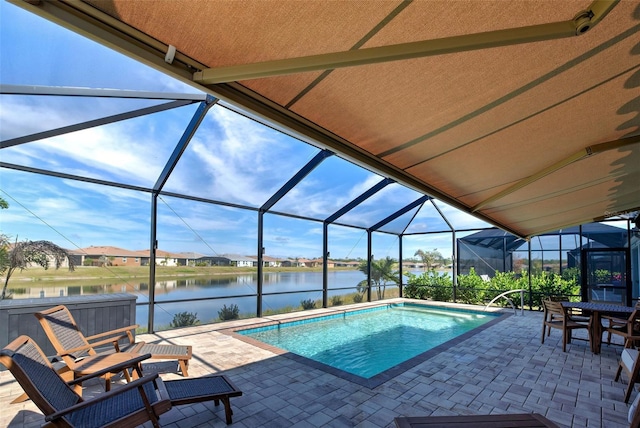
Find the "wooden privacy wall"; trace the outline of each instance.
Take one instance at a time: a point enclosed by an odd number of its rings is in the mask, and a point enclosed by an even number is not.
[[[0,347],[3,347],[11,341],[21,335],[27,335],[34,339],[48,357],[57,354],[33,313],[59,305],[64,305],[68,307],[79,327],[85,336],[89,336],[106,331],[131,325],[136,323],[136,302],[137,296],[125,293],[113,294],[86,296],[54,297],[48,298],[12,299],[0,301]],[[0,365],[0,370],[6,369]]]

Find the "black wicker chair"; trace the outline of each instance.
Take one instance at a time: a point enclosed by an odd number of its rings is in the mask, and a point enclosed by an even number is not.
[[[60,427],[134,427],[151,420],[154,427],[159,427],[159,415],[171,409],[171,403],[160,379],[157,374],[140,378],[111,391],[100,394],[94,398],[85,400],[75,392],[71,385],[104,374],[99,372],[67,382],[56,372],[36,343],[27,336],[20,336],[0,351],[0,362],[8,368],[33,402],[44,414],[49,426]],[[128,368],[136,369],[142,360],[146,359],[149,355],[143,355],[123,363],[117,369],[112,367],[105,370],[124,370]]]
[[[0,351],[0,362],[8,368],[29,397],[44,414],[46,420],[54,426],[67,427],[76,427],[111,426],[116,427],[136,426],[150,420],[154,426],[158,426],[158,417],[173,406],[214,400],[214,405],[224,404],[226,424],[232,423],[231,397],[241,396],[242,392],[224,375],[211,375],[199,377],[163,381],[157,374],[142,376],[140,365],[142,361],[149,358],[149,354],[138,356],[122,363],[67,382],[56,371],[35,342],[27,336],[20,336]],[[74,390],[74,386],[92,378],[125,370],[135,370],[138,379],[87,400]]]

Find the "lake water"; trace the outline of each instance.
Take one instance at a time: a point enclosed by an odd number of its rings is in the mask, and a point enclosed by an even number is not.
[[[256,299],[258,283],[256,274],[236,274],[201,277],[163,279],[156,282],[155,293],[154,329],[166,328],[173,319],[174,315],[181,312],[197,313],[198,319],[203,323],[219,321],[219,311],[225,306],[237,305],[242,317],[255,316],[257,309]],[[318,301],[322,299],[323,272],[297,272],[264,272],[263,291],[263,314],[278,312],[287,307],[298,308],[303,300]],[[75,281],[61,285],[48,284],[44,281],[21,284],[12,289],[14,299],[78,295],[88,295],[118,293],[128,293],[136,295],[138,304],[148,302],[149,288],[147,282],[134,282],[130,279],[126,282],[109,279],[110,282],[97,285],[84,285],[80,282]],[[357,292],[356,286],[367,277],[359,270],[328,270],[329,300],[334,296],[347,296]],[[145,326],[148,318],[148,306],[140,305],[137,310],[137,323]],[[343,304],[354,303],[344,297]],[[174,302],[177,300],[192,300],[189,302]],[[396,289],[391,286],[387,289]]]

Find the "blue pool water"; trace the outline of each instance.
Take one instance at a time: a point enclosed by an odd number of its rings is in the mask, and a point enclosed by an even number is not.
[[[497,318],[493,314],[481,312],[432,307],[414,304],[393,304],[384,306],[271,326],[238,331],[238,333],[293,353],[361,377],[368,379]]]

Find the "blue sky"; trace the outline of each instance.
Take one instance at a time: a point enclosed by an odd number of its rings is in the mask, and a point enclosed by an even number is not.
[[[91,245],[112,245],[132,250],[149,249],[151,198],[148,193],[4,169],[0,169],[0,194],[11,206],[2,212],[0,231],[14,238],[35,240],[46,239],[73,250]],[[258,208],[320,150],[230,110],[222,104],[211,108],[167,183],[165,191]],[[0,83],[16,85],[59,86],[179,93],[199,93],[196,89],[3,1],[0,5]],[[145,187],[152,187],[197,107],[189,106],[2,149],[0,156],[3,162]],[[172,252],[193,251],[205,254],[234,253],[248,255],[257,254],[257,212],[162,195],[158,204],[158,248]],[[0,139],[5,140],[158,104],[155,100],[0,95]],[[325,218],[384,178],[336,156],[327,159],[272,208],[276,211],[320,219]],[[264,223],[264,244],[267,255],[282,257],[317,257],[322,255],[322,223],[267,213]],[[391,184],[338,221],[365,227],[374,224],[422,195],[397,184]],[[366,258],[368,237],[363,229],[331,225],[329,229],[329,250],[333,258]],[[412,218],[408,232],[443,231],[449,229],[430,201],[418,212],[412,211],[386,227],[390,231],[401,231]],[[413,255],[417,249],[438,249],[445,256],[451,256],[451,237],[450,233],[406,236],[403,243],[405,257]],[[482,228],[487,224],[437,201],[437,206],[456,229]],[[398,237],[392,234],[374,233],[372,254],[376,257],[398,257]]]

